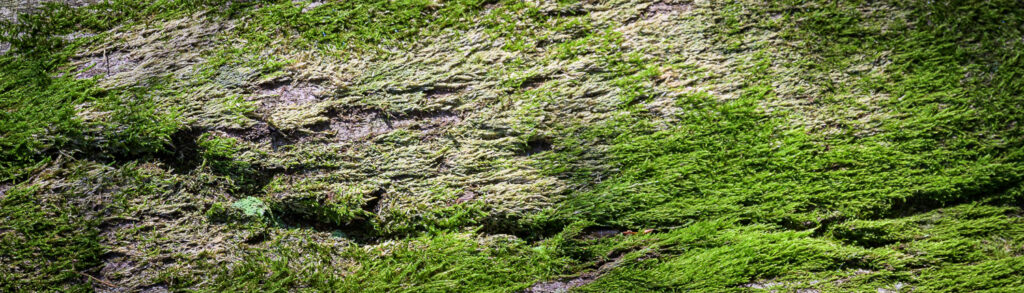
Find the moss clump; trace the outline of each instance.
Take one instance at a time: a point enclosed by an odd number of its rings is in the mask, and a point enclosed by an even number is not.
[[[92,281],[87,274],[93,274],[93,268],[100,263],[100,257],[104,250],[99,241],[98,221],[84,215],[84,211],[70,202],[77,196],[71,194],[57,201],[49,202],[42,200],[36,187],[16,187],[5,191],[0,201],[0,258],[4,265],[0,267],[0,289],[7,291],[49,291],[84,292],[92,289]]]
[[[441,233],[437,235],[415,237],[402,241],[385,243],[371,247],[348,246],[340,250],[316,243],[307,243],[295,246],[277,242],[270,245],[273,255],[261,250],[247,251],[248,255],[237,265],[220,274],[211,288],[217,290],[269,291],[300,287],[316,290],[413,291],[510,291],[525,289],[539,276],[550,276],[560,271],[560,266],[565,260],[554,256],[544,250],[532,248],[523,241],[507,237],[497,236],[482,239],[462,233]],[[492,265],[494,260],[506,261],[505,265]]]
[[[221,203],[214,203],[206,213],[207,217],[213,221],[222,222],[248,222],[259,223],[266,222],[273,218],[270,208],[260,199],[253,197],[247,197],[236,201],[230,205],[226,205]]]

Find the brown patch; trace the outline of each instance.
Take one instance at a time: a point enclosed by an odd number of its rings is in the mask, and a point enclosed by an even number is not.
[[[277,106],[298,105],[315,102],[319,100],[319,96],[323,94],[324,89],[317,85],[305,83],[298,84],[282,84],[274,85],[262,88],[257,94],[260,98],[260,109],[271,109],[279,107]]]
[[[104,278],[108,279],[117,280],[115,276],[122,275],[126,275],[131,273],[133,269],[137,267],[136,263],[130,259],[130,257],[124,254],[115,252],[111,252],[103,256],[103,264],[100,270],[99,275]]]
[[[452,167],[451,159],[447,157],[443,157],[438,164],[438,173],[444,173],[449,171]]]
[[[560,280],[538,283],[525,290],[526,293],[546,293],[567,292],[572,289],[578,287],[591,283],[597,278],[597,273],[591,272],[577,277],[564,280]]]
[[[620,230],[608,228],[591,228],[583,231],[583,233],[578,237],[582,240],[593,240],[605,238],[617,235],[622,232]]]
[[[131,71],[139,65],[139,61],[131,59],[126,53],[119,51],[114,51],[103,54],[95,55],[87,57],[87,60],[78,67],[79,72],[75,77],[80,79],[91,78],[98,75],[111,76],[118,74],[118,73]]]
[[[679,14],[687,12],[692,9],[692,3],[674,3],[658,2],[648,6],[645,10],[645,15],[649,17],[655,16],[663,14]]]
[[[145,287],[138,292],[143,293],[157,293],[170,292],[170,291],[167,286],[161,285],[152,285],[154,286]]]
[[[576,277],[562,279],[545,282],[537,283],[522,292],[529,293],[544,293],[567,292],[574,288],[586,285],[594,281],[605,273],[619,266],[622,262],[622,257],[627,253],[620,253],[608,258],[612,261],[600,262],[597,270],[583,273]]]
[[[477,193],[472,191],[466,191],[463,195],[456,199],[455,202],[456,204],[460,204],[472,201],[476,199]]]
[[[288,137],[278,129],[274,128],[266,122],[260,121],[250,127],[242,129],[227,129],[222,131],[229,137],[232,137],[259,144],[268,144],[275,150],[282,146],[295,143],[293,139]]]
[[[521,87],[524,90],[532,90],[538,88],[552,79],[547,76],[536,75],[538,76],[532,76],[526,79],[522,82]]]
[[[226,136],[260,144],[268,144],[275,150],[282,146],[324,138],[332,139],[336,141],[352,141],[368,139],[400,129],[414,130],[430,135],[435,135],[449,126],[461,122],[462,118],[451,112],[446,111],[432,112],[414,112],[406,114],[388,115],[379,110],[349,109],[340,114],[336,111],[331,111],[326,115],[331,118],[326,122],[317,124],[304,130],[284,130],[276,128],[265,121],[259,120],[251,126],[238,129],[224,129],[220,131]],[[278,105],[291,105],[317,101],[314,95],[306,94],[308,89],[296,88],[289,86],[282,86],[287,93],[291,89],[291,94],[284,94],[277,96],[272,100],[265,100],[261,110],[271,110]]]
[[[404,129],[417,130],[425,132],[432,132],[447,126],[456,124],[461,121],[461,117],[451,112],[446,111],[434,112],[417,112],[395,115],[390,115],[378,110],[349,110],[341,114],[333,114],[327,125],[318,127],[321,130],[328,130],[332,132],[335,139],[339,141],[351,141],[369,138],[379,135],[388,133],[397,129]]]
[[[490,11],[497,8],[501,6],[501,4],[497,2],[492,2],[494,3],[489,3],[484,5],[484,10],[486,11]]]
[[[375,135],[390,132],[392,128],[381,115],[379,111],[370,111],[357,110],[332,117],[327,128],[332,132],[336,140],[343,141],[350,141],[368,137]]]
[[[462,92],[463,88],[461,87],[437,87],[430,90],[424,92],[424,95],[428,98],[438,98],[447,97]]]

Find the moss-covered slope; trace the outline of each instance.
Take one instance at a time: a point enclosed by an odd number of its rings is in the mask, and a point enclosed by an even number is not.
[[[0,54],[0,291],[164,291],[583,292],[740,291],[831,292],[1014,292],[1024,290],[1024,76],[1024,5],[1014,1],[498,1],[476,0],[259,1],[114,1],[62,3],[4,2]]]

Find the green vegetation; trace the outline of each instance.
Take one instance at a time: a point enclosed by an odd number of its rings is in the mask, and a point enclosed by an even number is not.
[[[503,291],[523,289],[537,276],[549,276],[561,270],[564,259],[555,258],[550,252],[536,251],[520,240],[500,236],[478,239],[459,234],[441,233],[437,235],[416,237],[404,240],[399,243],[384,244],[372,249],[349,247],[341,251],[318,243],[309,243],[304,245],[301,252],[288,249],[274,249],[269,253],[263,250],[255,251],[241,263],[217,279],[217,287],[213,290],[244,291],[277,291],[304,287],[315,290],[363,290],[369,288],[382,291],[460,291],[472,288],[488,291]],[[496,266],[494,260],[508,261]]]
[[[719,2],[631,1],[534,3],[521,1],[151,1],[117,0],[76,8],[51,3],[4,25],[0,40],[13,48],[0,56],[0,288],[5,291],[91,291],[99,289],[206,291],[538,292],[697,291],[947,292],[1024,290],[1024,60],[1024,9],[1012,1],[965,3],[954,1],[731,1]]]
[[[98,238],[99,231],[93,227],[98,223],[82,214],[87,212],[73,205],[74,196],[68,196],[52,202],[45,202],[37,198],[39,194],[36,188],[7,190],[0,202],[0,219],[4,220],[0,230],[0,243],[4,248],[0,257],[5,265],[0,270],[0,287],[5,291],[82,291],[90,288],[87,283],[77,282],[84,277],[82,273],[100,264],[99,258],[103,251]]]
[[[243,37],[258,44],[265,45],[293,34],[301,36],[303,42],[296,44],[335,51],[360,54],[369,54],[409,47],[409,42],[440,33],[449,28],[465,28],[470,25],[469,18],[481,9],[485,1],[479,0],[466,0],[441,2],[428,0],[404,0],[398,1],[376,0],[374,1],[338,1],[318,2],[316,6],[309,6],[310,2],[300,2],[280,1],[246,12],[254,19],[246,24],[239,32]]]

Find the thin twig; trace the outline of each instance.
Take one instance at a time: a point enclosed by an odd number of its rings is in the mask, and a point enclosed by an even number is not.
[[[106,49],[103,50],[103,55],[105,60],[105,64],[106,76],[110,77],[110,67]]]

